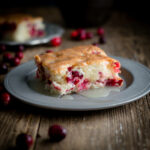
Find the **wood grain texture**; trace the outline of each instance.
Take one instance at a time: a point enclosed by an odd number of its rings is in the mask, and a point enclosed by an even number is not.
[[[22,103],[15,99],[13,103],[8,109],[0,108],[0,150],[8,149],[14,146],[16,136],[21,132],[27,132],[34,137],[34,146],[30,149],[37,150],[111,150],[149,150],[150,148],[150,94],[149,94],[135,102],[116,108],[106,110],[83,112],[70,112],[39,109]],[[150,30],[148,26],[129,17],[122,13],[114,12],[112,16],[107,23],[103,26],[106,32],[107,43],[99,46],[109,54],[123,57],[135,60],[149,67],[150,67],[150,46],[149,42],[150,36]],[[24,53],[25,56],[22,63],[31,60],[35,54],[43,52],[48,49],[58,50],[78,45],[86,45],[98,41],[98,37],[96,34],[96,28],[92,28],[87,31],[92,31],[95,35],[93,39],[84,41],[72,41],[69,39],[70,29],[66,29],[66,33],[63,37],[63,42],[61,46],[53,48],[47,45],[42,45],[34,47],[28,47]],[[48,140],[48,127],[53,124],[60,124],[66,128],[68,133],[66,138],[62,141],[58,143],[53,143]],[[47,14],[42,8],[43,16]],[[36,9],[34,13],[42,11],[37,9]],[[59,19],[54,20],[50,19],[55,22],[59,22]],[[1,76],[1,82],[5,76]],[[56,10],[52,8],[51,12],[56,11]],[[56,13],[60,19],[61,20],[63,19]]]

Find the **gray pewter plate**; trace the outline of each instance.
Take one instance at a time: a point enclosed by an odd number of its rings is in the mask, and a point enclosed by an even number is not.
[[[35,38],[32,39],[24,42],[7,41],[5,41],[1,40],[0,43],[1,44],[5,44],[10,46],[25,45],[29,46],[41,44],[45,44],[49,42],[52,38],[59,36],[62,36],[63,32],[64,34],[64,29],[61,27],[57,25],[48,23],[44,23],[45,25],[45,35],[43,37]]]
[[[13,95],[18,98],[23,102],[36,106],[44,108],[62,110],[81,111],[106,109],[123,105],[129,103],[138,99],[150,92],[150,69],[139,63],[131,60],[119,57],[112,57],[120,61],[122,65],[122,71],[121,75],[124,80],[124,86],[122,87],[120,92],[114,92],[110,93],[107,97],[93,98],[88,98],[81,95],[76,94],[72,94],[72,95],[74,99],[64,99],[57,97],[51,96],[46,93],[48,91],[42,92],[37,90],[39,89],[37,85],[34,85],[38,88],[33,88],[32,84],[35,84],[37,79],[35,79],[35,75],[36,67],[34,63],[34,61],[30,61],[19,66],[14,69],[8,73],[4,81],[4,84],[7,90]]]

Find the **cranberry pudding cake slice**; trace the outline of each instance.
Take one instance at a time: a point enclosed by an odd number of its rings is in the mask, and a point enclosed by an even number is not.
[[[43,23],[43,18],[41,17],[33,17],[29,15],[21,14],[11,14],[6,16],[0,17],[0,38],[4,40],[9,40],[19,42],[23,42],[36,37],[40,37],[44,35],[44,29],[45,27]]]
[[[70,48],[55,52],[46,53],[38,55],[35,56],[35,62],[38,68],[36,74],[38,79],[39,78],[45,81],[46,89],[49,89],[51,93],[56,93],[61,95],[68,94],[74,92],[78,93],[78,92],[92,88],[98,88],[106,86],[113,86],[118,87],[122,86],[123,82],[123,80],[119,77],[120,69],[120,65],[119,61],[116,60],[107,56],[105,52],[96,46],[89,45],[87,46],[81,46]]]

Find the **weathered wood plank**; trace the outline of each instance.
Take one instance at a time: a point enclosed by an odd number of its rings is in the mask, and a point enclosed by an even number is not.
[[[4,150],[10,148],[10,149],[15,146],[15,142],[17,135],[23,132],[24,133],[28,133],[32,135],[34,140],[35,141],[40,120],[40,115],[33,112],[32,111],[33,108],[27,105],[24,106],[24,104],[16,103],[13,106],[13,108],[3,109],[0,110],[0,150]],[[15,106],[16,105],[18,106]]]

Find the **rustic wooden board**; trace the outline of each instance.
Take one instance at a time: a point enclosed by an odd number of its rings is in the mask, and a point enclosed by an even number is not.
[[[6,109],[0,107],[0,150],[4,150],[13,147],[15,144],[15,137],[21,132],[27,132],[34,137],[34,146],[30,149],[37,150],[95,150],[99,149],[104,150],[146,150],[150,149],[150,104],[150,96],[149,94],[137,101],[124,106],[106,110],[83,112],[70,112],[39,109],[22,103],[15,99],[12,106]],[[143,23],[138,22],[130,18],[124,14],[114,13],[108,22],[104,26],[106,33],[107,43],[100,46],[109,54],[132,59],[138,61],[147,66],[150,67],[150,46],[149,42],[150,36],[150,30],[148,26]],[[85,41],[71,41],[69,38],[69,34],[71,30],[67,30],[63,38],[62,46],[54,48],[49,46],[43,46],[29,47],[24,53],[25,56],[22,63],[32,59],[35,54],[43,52],[48,49],[58,50],[72,46],[90,44],[98,40],[98,36],[96,34],[96,28],[88,29],[88,30],[93,32],[96,36],[93,39]],[[62,141],[58,143],[53,143],[48,140],[48,127],[53,124],[60,124],[66,128],[68,133],[66,138]],[[4,76],[0,76],[2,81]]]

